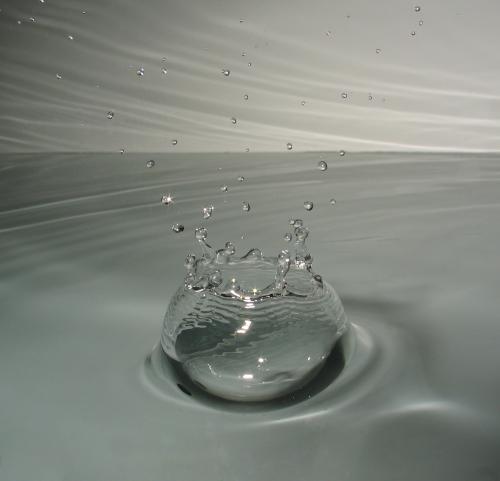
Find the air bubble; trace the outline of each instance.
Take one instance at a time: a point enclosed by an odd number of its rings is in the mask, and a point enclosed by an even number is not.
[[[327,163],[324,161],[319,161],[318,164],[318,169],[321,171],[326,171],[328,167]]]
[[[173,203],[174,199],[172,195],[173,194],[167,193],[169,194],[163,194],[161,198],[161,203],[166,206],[168,206]]]
[[[172,230],[176,233],[180,233],[184,231],[185,230],[184,225],[177,223],[172,225]]]
[[[111,120],[112,119],[114,118],[114,114],[115,115],[113,111],[108,111],[106,115],[107,119]]]
[[[243,203],[242,201],[242,210],[245,212],[249,212],[251,208],[249,203],[244,201]]]
[[[330,199],[330,204],[333,205],[337,204],[336,203],[336,200],[333,198]]]
[[[155,161],[153,160],[148,160],[146,163],[146,167],[149,168],[153,168],[155,165]]]
[[[214,210],[214,206],[212,205],[207,205],[209,206],[205,206],[202,210],[203,218],[206,219],[210,218],[212,215]]]
[[[292,150],[293,148],[293,147],[292,143],[288,143],[286,144],[287,150]]]
[[[314,205],[313,202],[309,201],[305,201],[303,205],[304,205],[304,207],[307,211],[311,211],[312,210]]]

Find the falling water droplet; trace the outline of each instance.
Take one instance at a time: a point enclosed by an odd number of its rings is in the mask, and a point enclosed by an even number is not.
[[[305,201],[303,205],[304,205],[304,207],[307,211],[311,211],[312,210],[314,205],[313,206],[313,202],[309,201]]]
[[[172,195],[173,194],[167,193],[169,194],[163,194],[161,198],[161,203],[166,206],[168,206],[173,203],[174,199]]]
[[[250,148],[246,147],[248,148],[245,148],[245,152],[250,152]]]
[[[123,149],[120,149],[120,154],[124,154],[125,153],[125,149],[121,148]]]
[[[306,103],[306,101],[302,100],[301,103],[301,104],[303,107]]]
[[[246,51],[242,51],[241,56],[244,56],[242,57],[246,56]]]
[[[218,270],[216,270],[210,274],[209,278],[210,284],[216,287],[222,284],[223,278],[221,272]]]
[[[56,77],[58,80],[62,79],[62,75],[58,73],[57,72]]]
[[[222,69],[222,72],[224,76],[228,77],[230,74],[230,70],[228,69]]]
[[[422,21],[424,20],[421,20],[418,22],[419,26],[422,26],[424,22]]]
[[[348,97],[348,96],[347,92],[342,92],[341,96],[343,99],[347,99]]]
[[[291,242],[292,238],[292,234],[288,232],[284,234],[283,239],[287,242]]]
[[[379,48],[377,48],[376,51],[377,54],[380,54],[381,53],[381,49]]]
[[[237,123],[237,119],[234,117],[232,117],[231,120],[232,123],[235,124]]]
[[[37,22],[36,21],[35,17],[30,17],[29,20],[33,23]]]
[[[106,115],[107,119],[111,120],[112,119],[114,118],[114,114],[115,115],[113,111],[108,111]]]
[[[415,6],[414,9],[415,13],[416,11],[417,13],[421,11],[421,7],[419,6]]]
[[[373,100],[373,97],[370,93],[368,96],[368,100],[371,100],[369,101]]]
[[[239,182],[243,182],[245,181],[245,177],[240,175],[239,177],[238,175],[237,181]]]
[[[178,140],[177,139],[173,139],[171,142],[173,146],[176,146],[178,144]]]
[[[203,218],[206,219],[210,218],[212,215],[214,210],[214,206],[212,205],[207,205],[209,206],[205,206],[202,210]]]
[[[290,219],[289,223],[295,228],[298,227],[302,227],[303,225],[303,220],[301,219]]]
[[[242,201],[242,210],[245,212],[249,212],[251,208],[249,203],[244,201],[243,203]]]
[[[41,2],[39,3],[45,4],[45,0],[38,0]]]
[[[321,171],[326,171],[328,167],[326,162],[324,161],[319,161],[318,164],[318,169]]]
[[[248,67],[252,67],[252,62],[249,62],[248,65]]]
[[[153,160],[148,160],[146,163],[146,167],[149,168],[153,168],[155,165],[155,161]]]
[[[220,188],[221,191],[223,192],[227,192],[228,190],[228,186],[226,185],[222,185]]]
[[[176,233],[180,233],[184,231],[184,225],[177,223],[176,223],[172,225],[172,230]]]
[[[167,69],[166,67],[162,67],[161,70],[162,74],[166,75],[167,73]]]
[[[337,204],[336,203],[336,200],[333,198],[330,199],[330,204],[333,205]]]
[[[413,30],[411,33],[411,36],[415,36],[416,34],[415,30],[414,32]]]
[[[244,100],[248,100],[249,98],[250,97],[246,94],[243,96]]]
[[[203,227],[200,227],[195,229],[195,236],[197,240],[204,240],[206,239],[208,234],[207,229]]]
[[[140,77],[144,76],[145,69],[142,66],[140,67],[139,68],[136,73],[138,74],[136,75]]]
[[[235,254],[236,250],[236,249],[234,245],[232,242],[229,241],[225,243],[224,251],[226,255],[230,256]]]
[[[339,153],[340,156],[345,156],[346,152],[344,150],[340,150]]]
[[[74,36],[70,34],[70,35],[67,36],[68,39],[72,41],[73,39],[74,41]]]
[[[292,150],[293,148],[293,147],[292,143],[288,143],[286,144],[287,150]]]

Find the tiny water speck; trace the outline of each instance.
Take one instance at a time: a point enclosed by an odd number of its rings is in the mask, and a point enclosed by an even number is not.
[[[72,41],[73,39],[74,41],[74,36],[72,35],[68,35],[67,38]]]
[[[162,195],[161,199],[161,203],[166,206],[168,206],[173,203],[174,199],[172,195],[172,194],[169,193],[167,194]]]
[[[146,167],[149,168],[153,168],[155,165],[155,161],[153,160],[148,160],[146,163]]]
[[[245,181],[245,177],[243,176],[238,176],[237,181],[239,182],[243,182]]]
[[[249,203],[247,202],[242,202],[242,210],[245,212],[249,212],[251,208]]]
[[[173,139],[171,142],[173,146],[176,146],[178,144],[178,140],[177,139]]]
[[[370,101],[373,100],[373,97],[370,93],[368,96],[368,100]]]
[[[112,119],[114,118],[114,114],[115,115],[113,111],[108,111],[106,115],[107,119],[111,120]]]
[[[377,48],[376,51],[377,54],[380,54],[381,53],[381,49],[379,48]]]
[[[333,205],[337,204],[336,203],[336,200],[333,198],[330,199],[330,204]]]
[[[419,12],[421,11],[421,7],[419,6],[415,6],[414,9],[415,12]]]
[[[293,147],[292,143],[288,143],[286,144],[287,150],[292,150],[293,148]]]
[[[411,36],[415,36],[416,34],[415,30],[414,32],[413,30],[411,33]]]
[[[141,66],[137,71],[137,76],[141,77],[144,76],[145,68]]]
[[[124,154],[125,150],[126,149],[121,148],[123,149],[120,149],[120,154]]]
[[[222,185],[220,188],[221,191],[223,192],[227,192],[228,190],[228,186],[226,185]]]
[[[209,206],[205,206],[202,210],[203,218],[206,219],[210,218],[212,215],[214,210],[214,206],[212,205],[207,205]]]
[[[343,92],[341,95],[341,96],[343,99],[347,99],[348,97],[348,96],[347,92]]]
[[[318,169],[321,171],[326,171],[328,167],[327,163],[324,161],[319,161],[318,164]]]
[[[346,152],[344,150],[340,150],[339,153],[340,156],[345,156]]]
[[[287,233],[284,234],[283,239],[287,242],[291,242],[292,238],[292,234],[287,232]]]
[[[237,119],[234,117],[232,117],[231,120],[232,123],[235,124],[237,123]]]
[[[224,76],[228,77],[230,74],[230,70],[228,69],[222,69],[222,72]]]
[[[172,225],[172,230],[176,233],[180,233],[184,231],[184,225],[177,223]]]
[[[161,70],[162,74],[166,75],[167,73],[167,69],[166,67],[162,67]]]
[[[248,65],[248,67],[252,67],[252,62],[249,62]]]
[[[243,96],[244,100],[248,100],[249,98],[250,97],[246,94]]]
[[[301,103],[301,104],[303,107],[306,103],[306,101],[302,100]]]
[[[314,206],[313,202],[309,201],[305,201],[304,203],[304,207],[307,211],[311,211],[312,210]]]
[[[58,80],[62,79],[62,75],[58,73],[57,72],[56,77]]]
[[[35,17],[30,17],[29,20],[34,23],[36,22],[36,21]]]
[[[418,24],[420,25],[418,26],[422,26],[424,22],[422,21],[424,20],[420,20]]]

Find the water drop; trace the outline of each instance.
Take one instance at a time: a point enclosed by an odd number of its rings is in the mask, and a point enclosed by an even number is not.
[[[249,212],[251,208],[249,203],[244,201],[243,203],[242,201],[242,210],[245,212]]]
[[[370,93],[368,96],[368,100],[371,100],[369,101],[373,100],[373,97]]]
[[[415,36],[416,34],[415,30],[414,32],[413,30],[411,33],[411,36]]]
[[[228,190],[228,186],[226,185],[222,185],[220,188],[221,191],[223,192],[227,192]]]
[[[120,154],[124,154],[125,153],[125,149],[121,148],[123,149],[120,149]]]
[[[249,62],[248,65],[248,67],[252,67],[252,62]]]
[[[248,100],[249,98],[250,97],[246,94],[243,96],[244,100]]]
[[[173,146],[176,146],[178,144],[178,140],[177,139],[173,139],[171,142]]]
[[[243,182],[245,181],[245,177],[240,175],[239,177],[238,175],[237,181],[239,182]]]
[[[208,234],[207,229],[203,227],[200,227],[195,229],[195,236],[198,241],[204,240],[206,239]]]
[[[301,103],[301,104],[303,107],[306,103],[306,101],[302,100]]]
[[[376,51],[377,54],[380,54],[381,53],[381,49],[379,48],[377,48]]]
[[[58,80],[62,79],[62,75],[58,73],[57,72],[56,77]]]
[[[85,14],[88,12],[84,10],[82,11],[80,12],[85,15]]]
[[[39,3],[45,4],[45,0],[38,0],[41,2]]]
[[[222,72],[224,76],[228,77],[230,74],[230,70],[228,69],[222,69]]]
[[[318,164],[318,169],[321,171],[326,171],[328,167],[326,162],[324,161],[319,161]]]
[[[72,35],[68,35],[67,38],[72,41],[73,39],[74,41],[74,36]]]
[[[33,17],[30,17],[29,20],[33,23],[37,22],[35,21],[37,20]]]
[[[162,74],[166,75],[167,73],[167,69],[166,67],[162,67],[161,70]]]
[[[246,147],[248,148],[245,148],[245,152],[250,152],[250,148]]]
[[[214,210],[214,206],[212,205],[207,205],[209,206],[205,206],[202,210],[203,218],[206,219],[210,218],[212,215]]]
[[[303,205],[304,205],[304,207],[307,211],[311,211],[313,208],[313,202],[309,201],[305,201]]]
[[[336,200],[333,198],[330,199],[330,204],[333,205],[337,204],[336,203]]]
[[[184,225],[177,223],[176,223],[172,225],[172,230],[176,233],[180,233],[184,231]]]
[[[173,203],[174,199],[172,195],[173,194],[167,193],[169,194],[163,194],[161,198],[161,203],[166,206],[168,206]]]
[[[246,51],[242,51],[242,54],[241,54],[243,57],[246,56]]]
[[[421,7],[419,6],[415,6],[414,9],[415,13],[416,11],[417,13],[421,11]]]
[[[295,228],[304,226],[303,225],[303,220],[301,219],[290,219],[290,225],[291,225]]]
[[[340,156],[345,156],[346,152],[344,150],[340,150],[339,153]]]
[[[331,30],[327,30],[329,31],[325,32],[325,35],[329,37],[333,36],[332,35],[332,31]]]
[[[290,233],[285,233],[283,237],[283,239],[287,242],[291,242],[292,238],[292,234]]]
[[[107,119],[111,120],[112,119],[114,118],[114,114],[115,115],[113,111],[108,111],[106,115]]]
[[[141,77],[144,76],[144,71],[145,73],[144,67],[141,66],[137,71],[137,76]]]
[[[286,144],[287,150],[292,150],[293,148],[293,147],[292,143],[288,143]]]
[[[153,168],[155,165],[155,161],[153,160],[148,160],[146,163],[146,167],[149,168]]]
[[[215,287],[217,287],[222,284],[223,280],[223,278],[221,272],[218,270],[216,270],[210,274],[209,278],[210,284],[214,286]]]
[[[230,256],[235,254],[236,250],[236,249],[233,243],[228,241],[228,242],[225,243],[224,251],[226,255]]]
[[[234,117],[232,117],[231,120],[232,123],[235,124],[237,123],[237,119]]]
[[[422,21],[424,20],[421,20],[418,22],[419,26],[422,26],[424,22]]]
[[[341,96],[343,99],[347,99],[348,97],[348,96],[347,92],[342,92]]]

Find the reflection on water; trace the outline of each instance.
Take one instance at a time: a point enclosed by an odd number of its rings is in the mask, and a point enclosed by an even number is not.
[[[141,479],[164,480],[167,469],[172,479],[315,480],[361,480],[492,480],[499,475],[498,360],[498,313],[499,255],[500,166],[498,155],[364,154],[330,152],[303,154],[293,151],[280,154],[85,154],[0,155],[0,420],[2,445],[0,479]],[[154,354],[145,361],[159,337],[165,306],[184,275],[184,256],[194,248],[193,229],[205,222],[215,246],[230,241],[242,252],[258,244],[268,256],[290,246],[283,237],[283,224],[300,216],[311,230],[310,248],[323,278],[336,287],[353,326],[351,348],[332,364],[325,383],[291,403],[250,409],[232,407],[182,392],[173,378],[164,377]],[[203,222],[202,207],[213,204],[213,215]],[[167,207],[159,200],[169,191],[176,199]],[[314,203],[313,211],[303,210],[306,199]],[[243,201],[252,203],[249,213],[240,209]],[[317,169],[320,159],[328,164],[327,172]],[[175,223],[186,226],[181,233],[170,229]],[[154,168],[145,167],[148,160],[155,160]]]

